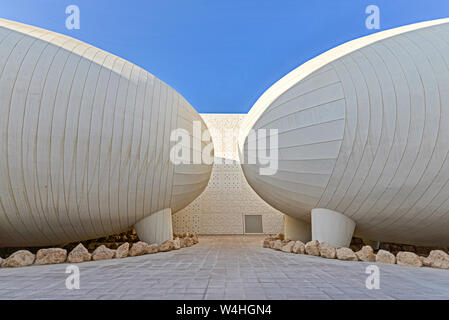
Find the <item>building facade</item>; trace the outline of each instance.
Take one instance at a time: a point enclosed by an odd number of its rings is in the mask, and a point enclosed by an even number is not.
[[[247,114],[200,114],[211,133],[215,151],[215,161],[210,180],[204,192],[188,206],[173,215],[173,226],[174,232],[192,232],[200,234],[237,234],[262,233],[274,233],[283,232],[284,225],[282,213],[272,207],[259,197],[248,184],[243,174],[238,158],[238,139],[241,123]]]
[[[134,225],[141,238],[153,242],[171,238],[171,214],[183,208],[200,194],[207,185],[213,165],[201,164],[174,165],[170,159],[170,151],[174,143],[170,138],[172,130],[182,127],[192,137],[194,121],[204,122],[192,106],[176,91],[143,69],[121,58],[85,43],[61,34],[11,21],[0,19],[0,158],[0,246],[43,246],[96,238],[120,232]]]
[[[250,147],[246,134],[249,129],[279,129],[279,167],[275,175],[267,176],[257,175],[258,164],[243,164],[243,171],[250,184],[263,199],[292,218],[292,223],[298,228],[304,228],[306,224],[312,223],[312,237],[339,245],[348,245],[355,227],[355,234],[363,238],[380,241],[428,245],[449,245],[449,19],[441,19],[406,26],[377,33],[343,44],[307,62],[287,75],[265,92],[255,104],[244,121],[241,145],[245,155]]]

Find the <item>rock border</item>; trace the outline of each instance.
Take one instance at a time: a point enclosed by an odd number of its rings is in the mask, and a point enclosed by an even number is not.
[[[402,266],[419,267],[428,267],[449,270],[449,254],[441,250],[432,250],[427,257],[419,256],[414,252],[400,251],[396,255],[386,250],[380,249],[376,254],[370,245],[365,245],[359,250],[355,252],[350,248],[344,247],[335,247],[326,242],[321,243],[315,239],[304,244],[303,242],[286,239],[284,235],[281,233],[274,236],[273,235],[266,237],[263,241],[263,247],[272,249],[287,253],[303,254],[320,257],[328,259],[335,259],[345,261],[354,261],[373,262],[385,264],[394,264]]]
[[[92,253],[81,243],[80,243],[68,253],[66,249],[60,248],[43,248],[38,250],[36,255],[27,250],[19,250],[11,254],[8,258],[4,259],[0,257],[0,268],[21,267],[36,265],[42,265],[66,263],[79,263],[83,262],[116,259],[170,251],[193,246],[199,242],[198,236],[191,233],[185,233],[183,234],[174,234],[174,239],[165,241],[161,245],[155,244],[149,244],[142,241],[131,244],[127,242],[124,243],[116,249],[108,249],[105,245],[101,245],[95,249]]]

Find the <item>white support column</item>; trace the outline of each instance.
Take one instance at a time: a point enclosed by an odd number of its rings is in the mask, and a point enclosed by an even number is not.
[[[291,217],[287,215],[284,215],[284,233],[286,238],[292,240],[299,240],[305,243],[311,240],[311,228],[310,223],[304,221],[296,218]]]
[[[311,217],[312,215],[312,239],[322,242],[326,241],[330,244],[336,247],[349,247],[354,231],[356,223],[353,220],[338,212],[332,210],[321,208],[312,209]]]
[[[154,213],[140,221],[135,224],[134,227],[140,240],[151,244],[155,243],[160,244],[167,240],[173,240],[172,218],[171,209],[167,208]]]

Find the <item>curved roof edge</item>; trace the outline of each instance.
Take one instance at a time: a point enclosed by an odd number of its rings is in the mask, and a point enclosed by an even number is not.
[[[442,24],[449,23],[449,18],[442,18],[433,20],[416,23],[390,29],[365,36],[346,42],[319,55],[306,62],[290,72],[275,83],[264,92],[252,107],[242,122],[241,131],[239,137],[239,148],[241,153],[243,150],[243,145],[250,130],[262,114],[270,105],[274,101],[281,95],[297,83],[312,73],[325,65],[338,59],[352,52],[381,40],[412,31]]]
[[[143,70],[156,79],[178,94],[183,99],[186,101],[189,107],[199,114],[199,113],[187,99],[177,90],[167,83],[144,68],[131,61],[121,57],[104,49],[98,47],[94,45],[84,41],[65,34],[35,26],[12,20],[5,19],[0,17],[0,27],[6,28],[23,34],[27,36],[37,38],[30,34],[26,33],[26,30],[37,30],[45,33],[52,34],[59,37],[64,37],[71,40],[81,43],[89,47],[99,50],[120,60],[126,63],[130,63],[139,68]],[[12,26],[16,27],[20,27],[25,30],[12,29]],[[102,67],[107,68],[106,65]]]

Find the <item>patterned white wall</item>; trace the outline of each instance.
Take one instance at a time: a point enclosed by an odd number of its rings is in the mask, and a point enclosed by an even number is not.
[[[258,196],[247,183],[242,171],[240,164],[236,162],[238,158],[238,138],[240,126],[246,114],[201,114],[201,115],[209,129],[214,142],[216,162],[219,158],[231,160],[233,164],[214,164],[210,180],[205,190],[200,196],[184,209],[173,215],[173,224],[174,232],[193,232],[201,234],[244,234],[244,214],[251,214],[262,215],[263,231],[267,233],[277,233],[283,231],[283,214],[269,205]],[[235,139],[219,138],[224,137],[226,133],[235,132]]]
[[[287,75],[263,94],[250,111],[242,126],[244,134],[239,138],[242,149],[248,151],[247,131],[251,128],[279,128],[279,171],[273,176],[259,176],[258,165],[243,165],[244,172],[249,182],[266,201],[286,214],[309,221],[312,208],[326,208],[341,212],[356,222],[356,234],[365,238],[392,242],[434,245],[449,243],[449,19],[441,19],[392,29],[348,42],[309,61]]]

